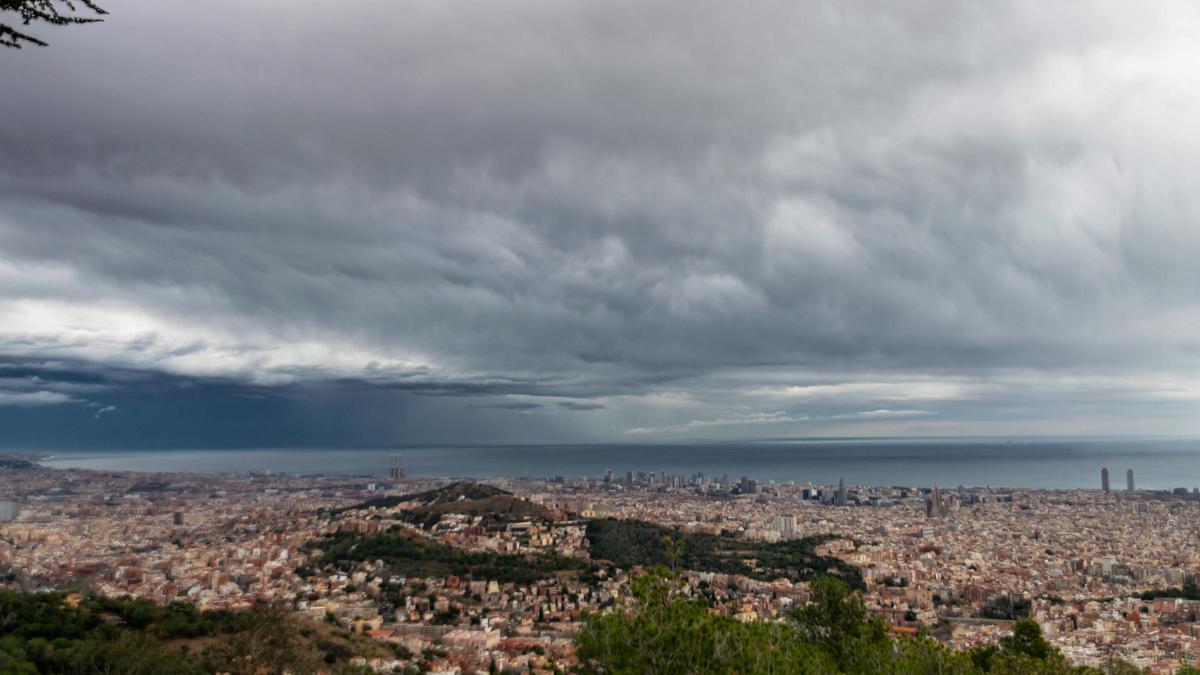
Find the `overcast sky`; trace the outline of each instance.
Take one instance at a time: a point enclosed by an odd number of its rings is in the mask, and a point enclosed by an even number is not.
[[[0,51],[0,445],[382,445],[436,442],[631,441],[845,435],[1200,434],[1200,7],[1194,3],[761,2],[338,0],[336,13],[263,0],[108,1],[105,24],[31,29],[51,46]]]

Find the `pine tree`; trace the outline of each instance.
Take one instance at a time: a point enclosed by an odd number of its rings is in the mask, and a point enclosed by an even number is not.
[[[35,22],[40,22],[55,25],[67,25],[99,22],[103,20],[97,16],[108,13],[92,0],[0,0],[0,12],[14,12],[19,15],[20,25],[27,26]],[[19,49],[25,44],[47,46],[46,42],[4,23],[0,23],[0,46]],[[77,5],[81,5],[91,10],[96,16],[77,16]]]

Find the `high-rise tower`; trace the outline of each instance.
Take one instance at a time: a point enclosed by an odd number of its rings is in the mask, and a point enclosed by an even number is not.
[[[845,506],[848,502],[847,494],[847,490],[844,478],[843,476],[839,481],[837,496],[837,505]]]
[[[1127,481],[1127,491],[1131,492],[1135,491],[1135,487],[1134,472],[1132,468],[1128,468],[1126,473]]]
[[[389,474],[389,478],[393,480],[398,480],[404,478],[404,473],[402,465],[402,456],[398,453],[394,453],[390,455]]]
[[[1101,471],[1101,487],[1104,493],[1109,493],[1110,491],[1109,471],[1106,466]]]
[[[935,484],[931,490],[930,497],[926,505],[927,517],[932,518],[943,518],[945,514],[944,502],[939,487]]]

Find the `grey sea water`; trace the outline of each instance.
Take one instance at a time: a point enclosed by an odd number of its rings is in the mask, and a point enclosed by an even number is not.
[[[699,471],[708,476],[746,476],[762,481],[832,483],[844,476],[849,484],[888,485],[1000,486],[1046,488],[1098,487],[1101,467],[1109,468],[1113,489],[1125,489],[1125,469],[1133,468],[1139,488],[1156,489],[1200,486],[1200,439],[1007,440],[1003,439],[852,439],[848,440],[788,440],[733,443],[462,446],[353,449],[72,450],[55,453],[43,462],[46,466],[157,472],[204,472],[213,473],[262,471],[309,474],[387,475],[389,454],[401,452],[406,471],[413,476],[513,477],[598,476],[611,468],[617,477],[628,471],[653,471],[689,475]]]

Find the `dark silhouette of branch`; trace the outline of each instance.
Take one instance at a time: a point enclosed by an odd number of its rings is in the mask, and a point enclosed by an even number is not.
[[[77,4],[87,8],[97,15],[104,15],[109,13],[92,0],[0,0],[0,12],[16,12],[20,18],[20,25],[27,26],[35,22],[41,22],[53,25],[66,25],[99,22],[103,20],[93,16],[77,16]],[[0,46],[19,49],[25,44],[47,46],[46,42],[4,23],[0,23]]]

